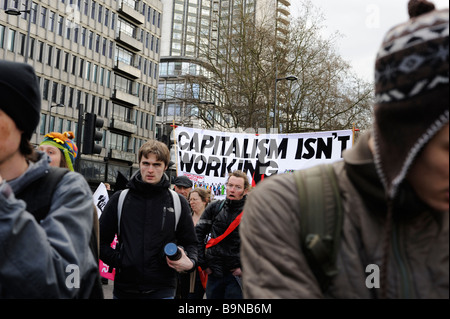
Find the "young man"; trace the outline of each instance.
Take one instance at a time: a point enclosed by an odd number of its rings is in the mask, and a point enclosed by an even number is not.
[[[218,201],[211,204],[206,208],[199,221],[196,227],[197,237],[199,241],[198,251],[199,255],[199,266],[208,273],[208,279],[206,293],[208,299],[242,299],[241,275],[242,273],[241,266],[239,225],[234,228],[229,228],[232,224],[237,225],[242,215],[244,204],[250,187],[247,175],[240,171],[234,171],[229,175],[226,187],[226,200]],[[223,237],[227,230],[231,230],[227,236]],[[222,237],[223,238],[219,243],[218,238]]]
[[[127,186],[129,191],[123,203],[122,213],[120,223],[119,243],[115,250],[111,248],[110,244],[118,230],[118,204],[120,192],[116,192],[111,198],[105,208],[100,219],[100,258],[110,266],[116,268],[113,293],[115,298],[150,299],[169,299],[174,298],[176,290],[176,271],[180,272],[189,271],[195,267],[197,259],[197,239],[194,228],[188,202],[183,196],[179,195],[182,211],[175,230],[176,219],[173,200],[169,190],[170,182],[165,172],[169,166],[170,154],[166,145],[160,142],[152,140],[147,142],[140,148],[138,156],[139,162],[139,171],[132,177]],[[172,242],[180,246],[182,257],[176,261],[172,261],[163,254],[165,245]]]
[[[302,213],[294,174],[277,175],[261,182],[251,193],[245,207],[245,214],[241,227],[245,296],[253,298],[449,298],[449,55],[449,9],[437,11],[427,1],[410,1],[411,20],[388,31],[377,57],[375,85],[376,99],[374,113],[375,121],[372,131],[359,138],[354,148],[345,152],[343,161],[333,165],[342,202],[343,222],[337,254],[337,273],[333,276],[327,289],[321,287],[313,273],[317,268],[310,267],[301,243]],[[429,8],[424,14],[421,8]]]
[[[44,153],[35,151],[29,141],[40,119],[41,100],[38,81],[32,67],[28,64],[0,61],[0,248],[0,298],[92,298],[93,286],[98,288],[96,297],[103,298],[101,286],[95,286],[100,282],[98,268],[97,247],[95,238],[95,248],[91,250],[90,245],[93,234],[94,210],[91,190],[82,175],[60,168],[50,168],[48,156]],[[58,172],[62,172],[62,176],[53,183],[49,183]]]

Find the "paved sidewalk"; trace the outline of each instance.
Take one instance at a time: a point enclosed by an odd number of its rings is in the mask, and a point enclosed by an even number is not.
[[[113,299],[113,292],[114,282],[110,280],[108,280],[108,284],[103,284],[102,287],[103,287],[104,299]]]

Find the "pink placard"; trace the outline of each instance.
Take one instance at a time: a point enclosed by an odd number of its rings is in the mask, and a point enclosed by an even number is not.
[[[100,274],[101,276],[110,280],[114,281],[115,273],[115,268],[112,269],[112,271],[110,271],[110,266],[102,262],[104,261],[100,260],[99,261],[99,268]],[[117,235],[116,235],[111,245],[112,248],[115,249],[118,242]]]

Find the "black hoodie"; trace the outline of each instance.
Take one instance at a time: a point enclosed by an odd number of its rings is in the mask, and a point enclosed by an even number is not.
[[[105,208],[100,219],[100,258],[107,264],[116,269],[115,288],[127,292],[141,292],[159,289],[176,287],[176,271],[167,265],[163,249],[167,243],[174,242],[181,246],[183,246],[189,258],[196,264],[197,258],[197,240],[187,199],[180,195],[182,212],[175,232],[175,217],[172,198],[169,192],[170,182],[165,174],[159,184],[149,184],[142,181],[141,175],[139,172],[132,177],[127,186],[130,190],[123,204],[121,220],[121,233],[117,250],[113,250],[110,245],[117,231],[117,206],[120,192],[116,192],[111,198]]]

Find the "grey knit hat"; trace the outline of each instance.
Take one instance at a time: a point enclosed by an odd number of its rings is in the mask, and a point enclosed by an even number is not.
[[[411,16],[410,20],[391,29],[386,35],[376,58],[375,75],[375,89],[376,97],[374,111],[375,118],[373,132],[375,143],[375,163],[379,174],[389,198],[394,198],[409,169],[420,151],[429,142],[431,138],[449,122],[449,10],[434,10],[434,5],[426,1],[412,0],[409,4],[408,10]]]
[[[23,131],[27,140],[30,140],[32,135],[40,120],[41,101],[41,97],[38,80],[33,67],[27,64],[8,61],[0,60],[0,107],[8,116],[12,118],[18,128]]]

